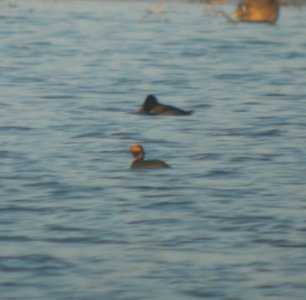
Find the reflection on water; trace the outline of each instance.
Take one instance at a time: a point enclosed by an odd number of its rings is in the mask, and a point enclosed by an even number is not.
[[[305,235],[306,157],[305,74],[306,66],[305,19],[302,11],[282,7],[281,16],[276,25],[232,24],[212,13],[211,8],[201,3],[166,2],[162,6],[162,11],[152,13],[152,2],[124,1],[33,1],[0,1],[1,72],[0,125],[0,246],[0,290],[2,299],[287,299],[305,299]],[[136,113],[147,94],[154,94],[164,103],[192,110],[193,114],[185,117],[151,116]],[[173,168],[137,172],[129,169],[131,158],[128,150],[131,144],[142,144],[149,156],[164,159]],[[231,14],[237,5],[222,5],[224,12]]]

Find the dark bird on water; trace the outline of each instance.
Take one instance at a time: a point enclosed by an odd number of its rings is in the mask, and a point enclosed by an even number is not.
[[[137,144],[130,147],[129,150],[132,154],[134,158],[133,163],[132,161],[131,168],[134,169],[149,169],[166,168],[170,168],[170,166],[166,163],[160,160],[153,159],[149,160],[145,160],[144,157],[145,157],[145,153],[143,147]]]
[[[158,114],[167,115],[180,116],[189,115],[193,113],[193,111],[186,111],[175,107],[170,105],[167,105],[160,103],[154,95],[148,95],[140,109],[138,111],[145,114],[152,115],[160,115]]]

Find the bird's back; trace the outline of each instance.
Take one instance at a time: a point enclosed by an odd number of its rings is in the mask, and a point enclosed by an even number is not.
[[[143,160],[137,161],[137,160],[132,163],[131,168],[134,169],[149,169],[166,168],[170,168],[170,166],[164,162],[160,160],[157,160],[154,159],[150,160]]]

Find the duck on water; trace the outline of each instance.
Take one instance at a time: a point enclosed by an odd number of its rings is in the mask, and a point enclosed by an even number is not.
[[[154,95],[150,94],[146,98],[143,104],[138,111],[139,112],[150,115],[163,115],[182,116],[189,115],[193,113],[193,111],[187,111],[173,106],[160,103]]]

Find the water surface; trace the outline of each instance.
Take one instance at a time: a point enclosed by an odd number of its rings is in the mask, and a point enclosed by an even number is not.
[[[235,6],[211,7],[195,3],[169,2],[163,5],[163,13],[147,14],[153,2],[109,1],[2,1],[0,19],[1,57],[0,96],[0,200],[0,290],[2,299],[129,299],[133,300],[154,299],[304,299],[306,292],[306,130],[306,67],[305,12],[284,7],[277,25],[230,24],[212,12],[220,8],[231,14]],[[191,117],[146,117],[135,113],[148,93],[155,93],[161,102],[196,111]],[[127,149],[134,143],[140,143],[145,147],[148,158],[161,158],[171,165],[172,169],[135,172],[128,169],[132,158]]]

